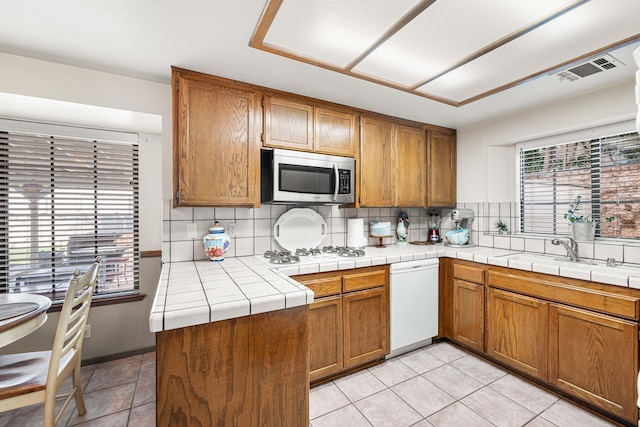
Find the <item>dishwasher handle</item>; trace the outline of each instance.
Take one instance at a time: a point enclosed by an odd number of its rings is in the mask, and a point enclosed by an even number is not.
[[[412,272],[425,270],[430,269],[437,269],[439,264],[437,257],[436,259],[429,259],[425,260],[411,261],[396,263],[390,265],[390,274],[399,274]]]

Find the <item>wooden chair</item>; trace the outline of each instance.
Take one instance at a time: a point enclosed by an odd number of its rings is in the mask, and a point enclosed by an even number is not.
[[[83,398],[80,375],[81,371],[81,354],[85,327],[94,290],[97,281],[101,257],[97,257],[85,274],[80,278],[80,271],[76,270],[70,282],[60,315],[52,349],[51,351],[44,351],[0,356],[0,412],[7,411],[34,404],[44,402],[44,427],[53,427],[74,397],[79,415],[87,413]],[[72,375],[72,388],[68,394],[57,395],[66,378]],[[56,414],[56,402],[57,398],[66,398],[63,404]]]

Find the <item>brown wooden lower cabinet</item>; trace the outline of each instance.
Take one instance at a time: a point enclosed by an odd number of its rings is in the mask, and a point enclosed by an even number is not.
[[[483,352],[484,344],[484,285],[477,284],[463,280],[453,279],[453,339],[469,347]]]
[[[386,288],[377,288],[349,293],[343,296],[344,332],[344,368],[351,368],[383,357],[389,353],[389,302]]]
[[[320,298],[310,305],[308,322],[309,330],[310,381],[314,381],[337,373],[343,370],[343,348],[342,295]]]
[[[638,417],[638,408],[636,404],[636,377],[638,370],[638,324],[636,323],[577,308],[551,303],[549,311],[550,315],[549,340],[549,382],[562,391],[566,392],[635,424]]]
[[[156,377],[156,426],[309,426],[309,390],[307,306],[293,308],[160,332],[156,336]]]
[[[292,277],[315,292],[314,301],[309,307],[309,338],[310,382],[316,382],[383,358],[389,353],[389,282],[388,265],[297,276]]]
[[[442,329],[444,336],[508,368],[578,401],[620,423],[636,426],[638,421],[637,386],[639,355],[640,290],[597,283],[458,260],[449,260],[444,264],[447,283],[440,284],[447,288],[443,294],[451,300],[440,305],[444,307],[442,323],[451,327]]]
[[[547,367],[547,302],[539,299],[497,289],[489,288],[487,318],[487,354],[514,368],[540,379],[546,379]]]

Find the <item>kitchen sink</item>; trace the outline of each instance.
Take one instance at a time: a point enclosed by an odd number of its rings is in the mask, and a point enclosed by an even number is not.
[[[570,265],[581,266],[588,266],[601,265],[596,262],[589,260],[572,261],[566,257],[562,257],[546,255],[538,255],[534,254],[518,253],[519,254],[504,255],[503,257],[521,262],[531,262],[550,263],[554,264],[559,263],[566,263]],[[608,267],[611,268],[616,268],[614,267]]]
[[[592,279],[600,281],[602,277],[608,276],[613,278],[613,276],[624,277],[631,276],[640,277],[640,267],[619,264],[614,266],[609,266],[603,261],[583,260],[576,262],[564,257],[545,255],[518,253],[516,254],[501,256],[508,259],[511,267],[518,267],[518,264],[522,265],[527,264],[535,264],[549,266],[557,266],[561,269],[579,271],[590,272]],[[602,281],[608,282],[607,279]],[[512,265],[510,261],[514,261]]]

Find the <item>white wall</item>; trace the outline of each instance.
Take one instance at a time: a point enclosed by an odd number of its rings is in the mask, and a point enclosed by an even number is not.
[[[145,251],[162,250],[162,187],[171,192],[171,89],[169,84],[163,84],[75,67],[0,53],[0,68],[2,75],[0,82],[0,116],[45,121],[49,118],[58,123],[76,124],[78,116],[82,116],[80,125],[104,127],[120,130],[140,130],[140,250]],[[161,266],[159,258],[144,258],[140,265],[140,291],[147,296],[141,301],[92,308],[89,319],[92,326],[92,338],[85,341],[83,359],[94,359],[143,349],[155,346],[155,335],[149,332],[148,316],[155,293]],[[39,350],[50,348],[58,319],[58,313],[52,313],[45,325],[32,334],[13,344],[0,349],[2,353]],[[25,107],[25,103],[35,102],[38,98],[44,100],[42,108]],[[68,122],[56,108],[62,108],[69,112]]]
[[[637,115],[634,91],[634,79],[630,80],[596,91],[552,103],[521,111],[490,121],[478,123],[457,129],[457,198],[459,202],[516,202],[515,152],[513,144],[535,139],[633,119]]]

